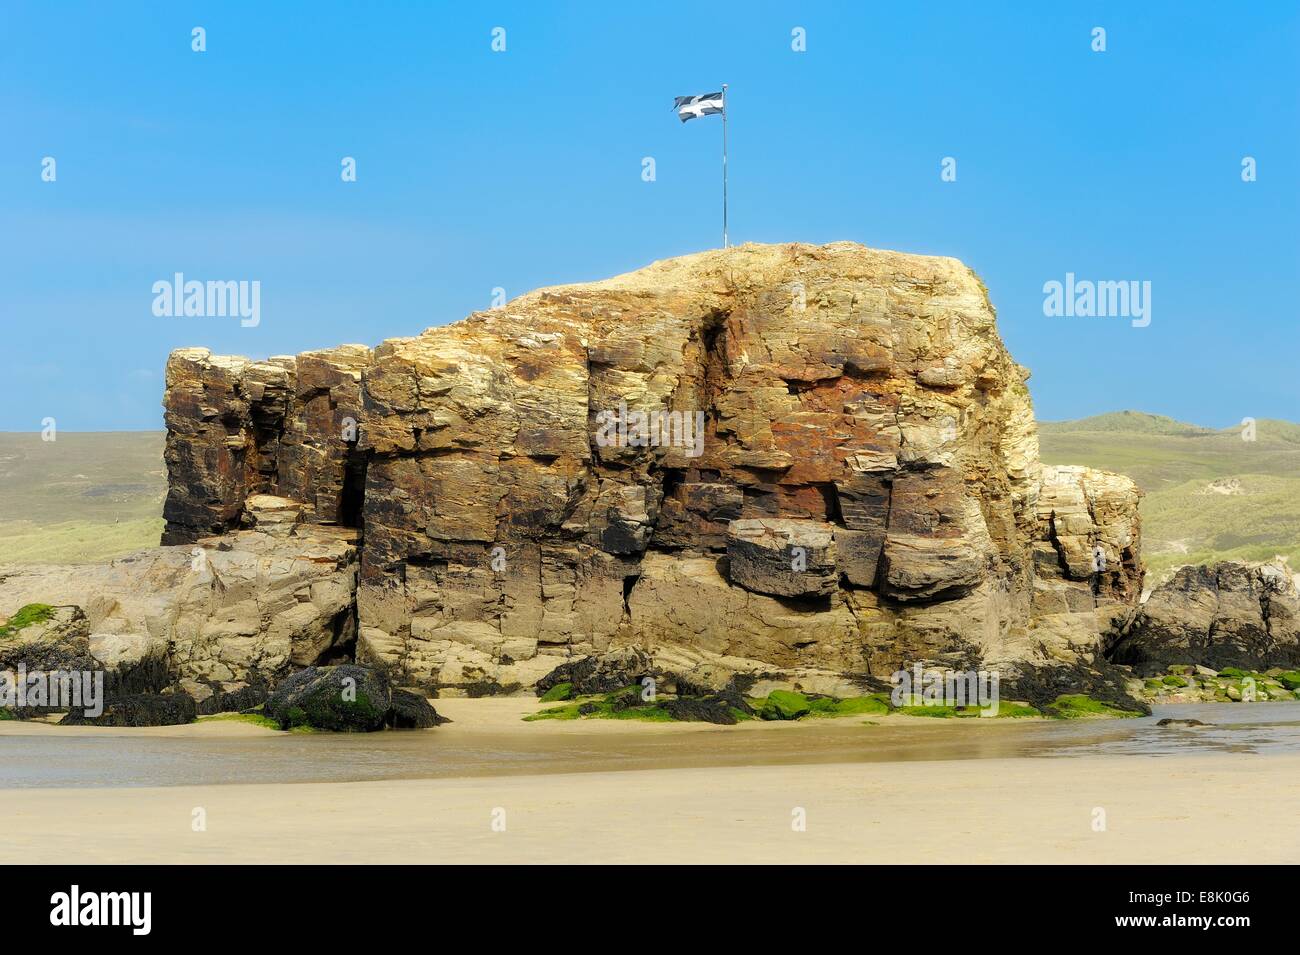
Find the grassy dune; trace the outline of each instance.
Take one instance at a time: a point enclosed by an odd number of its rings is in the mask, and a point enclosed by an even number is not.
[[[1255,441],[1243,441],[1241,427],[1216,431],[1140,412],[1119,412],[1076,421],[1039,423],[1042,461],[1053,464],[1082,464],[1129,474],[1146,493],[1142,506],[1145,557],[1152,584],[1167,576],[1178,565],[1227,559],[1264,560],[1279,555],[1289,557],[1293,568],[1300,570],[1300,424],[1267,419],[1256,421]]]
[[[88,433],[60,432],[54,442],[43,442],[39,433],[0,433],[0,563],[94,562],[157,544],[163,524],[161,512],[166,486],[162,432],[118,432]]]

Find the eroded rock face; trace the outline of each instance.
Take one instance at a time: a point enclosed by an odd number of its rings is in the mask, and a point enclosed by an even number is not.
[[[363,480],[355,444],[360,414],[360,378],[372,355],[366,346],[345,345],[338,348],[257,362],[238,357],[214,356],[204,348],[181,348],[171,354],[166,367],[165,417],[168,433],[165,453],[170,485],[164,508],[163,544],[187,543],[236,528],[250,495],[273,494],[297,501],[306,513],[322,522],[355,524]]]
[[[1143,673],[1163,672],[1170,664],[1195,664],[1221,670],[1227,666],[1259,671],[1275,666],[1294,668],[1300,664],[1300,597],[1289,569],[1282,563],[1255,565],[1238,562],[1223,562],[1210,566],[1188,566],[1179,569],[1172,578],[1154,590],[1109,654],[1116,662],[1134,665]]]
[[[1141,588],[1135,487],[1099,472],[1050,468],[1044,485],[1025,371],[1005,352],[984,287],[956,260],[905,255],[840,244],[747,246],[671,260],[608,281],[541,290],[417,337],[255,362],[183,348],[167,364],[168,542],[187,542],[246,523],[269,530],[300,521],[361,527],[356,661],[382,666],[398,683],[470,694],[532,685],[566,659],[634,645],[682,667],[720,661],[735,668],[886,674],[915,661],[1040,660],[1095,650],[1099,636]],[[1096,545],[1109,561],[1099,572],[1081,559]],[[1049,642],[1036,634],[1043,617],[1052,617]]]
[[[200,704],[216,694],[236,697],[251,683],[270,683],[297,667],[351,655],[356,634],[354,603],[358,561],[353,530],[306,525],[291,535],[241,531],[187,545],[154,548],[100,565],[14,567],[0,576],[0,618],[31,602],[64,605],[76,626],[57,641],[60,652],[82,661],[78,667],[130,672],[155,659],[163,663],[163,682],[175,681]],[[44,634],[24,632],[0,647],[0,660],[15,657],[18,647],[30,670],[38,665],[36,650],[50,643]]]

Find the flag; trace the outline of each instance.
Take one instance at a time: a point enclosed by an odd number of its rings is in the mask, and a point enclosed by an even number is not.
[[[683,123],[691,119],[718,113],[723,113],[725,109],[725,97],[723,92],[717,92],[692,96],[680,96],[675,98],[674,108]]]

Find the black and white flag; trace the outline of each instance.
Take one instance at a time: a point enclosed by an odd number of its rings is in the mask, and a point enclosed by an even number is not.
[[[691,119],[718,113],[723,113],[725,108],[725,100],[723,91],[693,96],[680,96],[675,98],[674,108],[683,123]]]

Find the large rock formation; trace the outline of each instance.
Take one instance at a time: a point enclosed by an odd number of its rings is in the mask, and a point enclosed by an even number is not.
[[[1087,469],[1042,469],[1026,379],[997,336],[994,310],[978,277],[958,261],[836,245],[747,246],[671,260],[604,282],[542,290],[416,337],[254,362],[182,348],[167,366],[167,543],[187,543],[250,524],[289,529],[331,523],[361,530],[356,660],[380,665],[401,683],[472,693],[532,684],[566,658],[638,646],[680,669],[709,660],[737,668],[884,674],[919,660],[1056,665],[1088,657],[1112,623],[1129,615],[1141,585],[1136,488],[1128,480]],[[297,502],[270,506],[266,494]]]
[[[1256,671],[1278,666],[1293,669],[1300,665],[1300,597],[1290,570],[1283,563],[1247,564],[1239,562],[1223,562],[1210,566],[1185,566],[1152,592],[1123,634],[1108,651],[1114,661],[1135,666],[1143,674],[1163,672],[1170,664],[1192,664],[1219,670],[1230,666]]]

